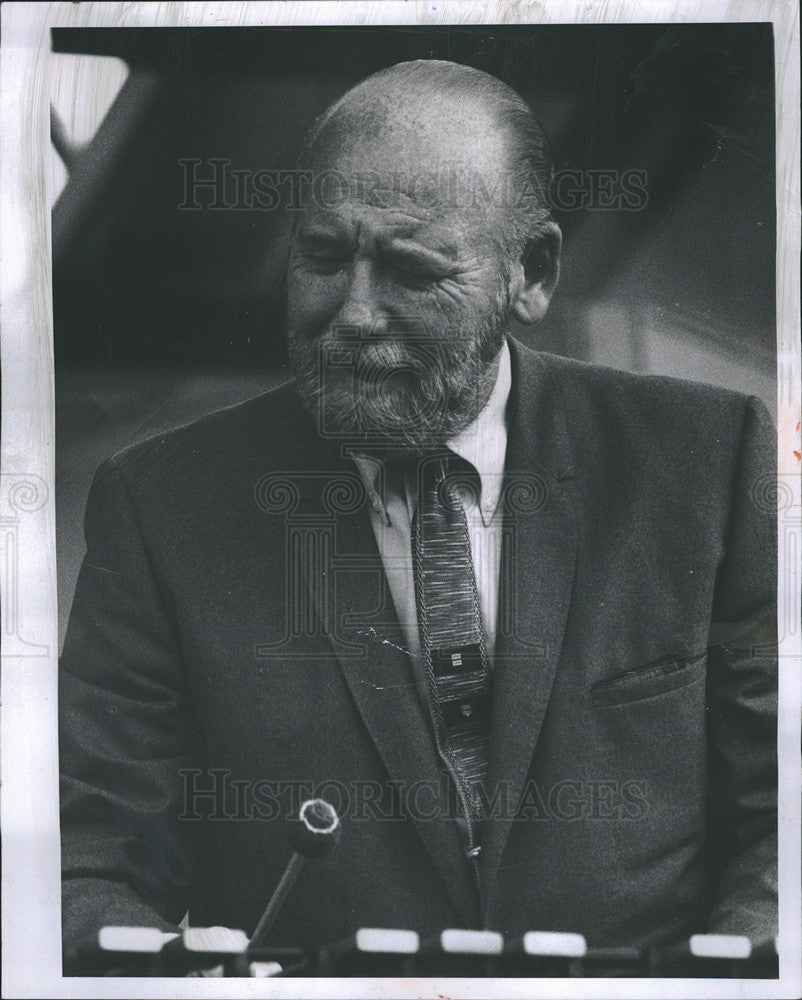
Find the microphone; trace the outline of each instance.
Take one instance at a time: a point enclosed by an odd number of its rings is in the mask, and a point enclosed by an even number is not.
[[[288,832],[288,838],[294,848],[294,852],[248,943],[248,951],[258,947],[269,931],[286,897],[293,885],[306,859],[321,858],[330,852],[339,840],[341,829],[339,818],[333,807],[323,799],[311,799],[302,804],[297,818],[292,820]]]

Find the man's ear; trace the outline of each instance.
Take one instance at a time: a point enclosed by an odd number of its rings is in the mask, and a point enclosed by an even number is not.
[[[521,322],[528,325],[538,322],[545,314],[559,277],[562,238],[560,229],[555,222],[550,220],[545,223],[537,236],[528,240],[520,259],[514,268],[511,289],[511,307],[514,315]]]

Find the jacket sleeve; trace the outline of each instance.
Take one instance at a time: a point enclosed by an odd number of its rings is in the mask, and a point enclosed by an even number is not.
[[[174,930],[186,911],[190,869],[190,849],[180,834],[180,770],[197,762],[194,732],[181,678],[181,662],[167,604],[156,583],[136,515],[117,464],[110,462],[100,468],[92,484],[85,519],[87,551],[79,576],[59,671],[59,710],[62,858],[62,925],[65,962],[71,961],[79,948],[92,942],[103,924],[125,924]]]
[[[712,904],[708,924],[708,932],[743,934],[757,941],[777,935],[778,919],[777,884],[777,689],[777,517],[776,432],[764,405],[752,397],[745,410],[731,502],[726,550],[717,578],[708,662],[707,716],[708,720],[708,845],[710,853]]]

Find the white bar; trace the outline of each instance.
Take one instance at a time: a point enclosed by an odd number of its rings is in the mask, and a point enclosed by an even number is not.
[[[692,936],[689,941],[690,951],[693,956],[703,958],[746,959],[751,955],[751,941],[746,937],[735,935],[712,934],[706,935],[698,934]]]
[[[571,933],[531,931],[524,934],[523,941],[523,948],[526,954],[531,955],[570,957],[583,957],[587,951],[587,944],[583,935]]]
[[[442,951],[449,953],[466,954],[500,955],[503,949],[503,937],[499,932],[462,929],[447,929],[442,932],[440,938]]]
[[[249,968],[249,974],[251,978],[268,978],[277,976],[281,974],[283,969],[279,963],[270,961],[255,961],[250,963]]]
[[[142,953],[159,953],[166,942],[178,937],[178,933],[161,931],[157,928],[128,926],[105,926],[100,929],[98,936],[98,944],[100,949],[104,951]]]
[[[418,933],[410,930],[377,928],[360,928],[355,935],[357,950],[365,952],[379,952],[405,954],[413,954],[418,952],[420,944]]]
[[[188,951],[238,954],[244,953],[248,946],[249,940],[245,932],[224,927],[215,926],[204,928],[186,928],[183,933],[183,944]]]

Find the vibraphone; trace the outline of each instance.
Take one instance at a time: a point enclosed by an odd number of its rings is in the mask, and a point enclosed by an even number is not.
[[[181,935],[169,934],[151,927],[103,927],[94,946],[86,951],[70,974],[102,976],[217,976],[258,978],[286,976],[463,977],[645,977],[776,978],[778,974],[777,940],[757,947],[746,937],[723,935],[696,935],[680,944],[644,951],[626,947],[602,948],[589,946],[580,934],[533,931],[508,940],[495,931],[449,929],[430,939],[423,939],[413,930],[365,928],[331,945],[317,948],[252,946],[244,932],[220,928],[186,929]]]

